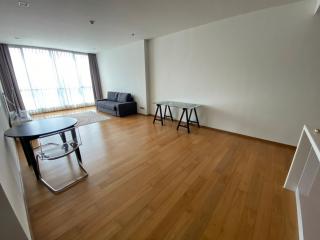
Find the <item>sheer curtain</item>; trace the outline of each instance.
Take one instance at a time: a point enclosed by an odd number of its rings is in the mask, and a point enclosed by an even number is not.
[[[47,49],[33,48],[10,46],[9,49],[21,95],[26,108],[29,112],[34,113],[44,112],[93,105],[94,99],[88,58],[88,54],[84,54]]]

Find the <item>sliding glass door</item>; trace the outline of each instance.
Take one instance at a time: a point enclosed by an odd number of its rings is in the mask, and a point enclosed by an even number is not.
[[[90,71],[88,58],[88,54],[83,54],[70,52],[47,49],[20,47],[12,46],[9,49],[19,87],[26,109],[32,113],[37,113],[86,106],[93,105],[94,101]]]

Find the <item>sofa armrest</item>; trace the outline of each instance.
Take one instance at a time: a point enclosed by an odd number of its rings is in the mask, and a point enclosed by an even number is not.
[[[117,115],[120,116],[124,116],[132,114],[136,114],[137,112],[137,103],[135,102],[126,102],[124,103],[119,103],[117,107]]]

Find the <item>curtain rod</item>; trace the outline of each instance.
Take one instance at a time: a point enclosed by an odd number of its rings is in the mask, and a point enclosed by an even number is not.
[[[66,52],[74,53],[79,54],[93,54],[95,53],[90,53],[80,52],[76,51],[68,50],[53,48],[42,47],[32,46],[25,45],[11,44],[6,44],[10,47],[11,45],[11,47],[28,48],[40,49],[45,50],[52,50]]]

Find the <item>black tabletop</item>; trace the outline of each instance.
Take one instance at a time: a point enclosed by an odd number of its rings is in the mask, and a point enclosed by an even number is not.
[[[15,127],[11,128],[6,131],[5,131],[4,135],[8,137],[21,138],[19,137],[37,138],[43,135],[54,133],[74,126],[77,122],[77,119],[68,117],[55,117],[53,118],[44,119],[38,120],[34,120]]]

